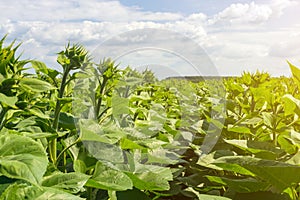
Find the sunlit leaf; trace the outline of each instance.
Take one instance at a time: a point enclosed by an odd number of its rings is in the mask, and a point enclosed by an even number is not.
[[[0,135],[0,175],[3,175],[12,178],[20,179],[28,181],[34,184],[40,183],[43,175],[45,173],[48,162],[48,158],[44,149],[39,143],[30,138],[18,135],[12,135],[5,134],[7,135]]]

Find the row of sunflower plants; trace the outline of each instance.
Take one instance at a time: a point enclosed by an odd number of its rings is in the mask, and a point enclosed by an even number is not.
[[[299,199],[300,168],[299,163],[300,128],[299,124],[300,108],[300,70],[289,62],[293,78],[281,77],[275,78],[264,72],[244,73],[239,77],[192,82],[181,79],[168,79],[159,81],[150,70],[139,71],[129,68],[122,69],[113,60],[105,59],[95,63],[85,48],[78,44],[66,46],[64,50],[58,53],[57,60],[62,69],[56,70],[37,60],[23,60],[15,54],[19,46],[13,42],[5,47],[5,36],[0,43],[0,199],[97,199],[101,200],[128,199],[218,199],[244,199]]]
[[[0,199],[135,199],[190,198],[185,186],[180,179],[186,176],[185,172],[190,158],[187,153],[194,138],[193,132],[200,132],[201,127],[197,123],[197,118],[202,118],[191,114],[184,115],[188,109],[198,110],[198,105],[196,99],[190,99],[180,90],[169,83],[160,83],[151,71],[147,70],[140,72],[127,68],[121,70],[115,62],[109,59],[103,59],[98,63],[94,63],[85,48],[78,44],[72,45],[68,44],[63,51],[58,53],[57,60],[61,67],[60,71],[48,67],[43,63],[36,60],[23,60],[16,53],[19,46],[13,42],[5,47],[5,36],[0,42],[0,150]]]

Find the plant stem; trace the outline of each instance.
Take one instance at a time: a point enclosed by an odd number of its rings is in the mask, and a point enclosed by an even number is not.
[[[92,188],[91,187],[87,187],[87,200],[92,200],[92,196],[93,196],[92,192]]]
[[[96,106],[95,115],[97,119],[100,119],[100,110],[102,102],[103,95],[104,91],[104,89],[106,86],[106,84],[108,80],[105,75],[103,78],[103,81],[100,88],[100,96],[97,102]]]
[[[276,131],[273,130],[273,141],[275,146],[277,146],[277,138]]]
[[[64,71],[62,81],[60,87],[58,97],[56,104],[54,115],[54,119],[52,127],[55,131],[58,131],[58,125],[60,113],[61,108],[60,101],[60,100],[63,96],[66,85],[67,78],[70,71],[68,68]],[[49,151],[50,157],[53,163],[57,164],[57,138],[56,138],[52,140],[49,145]]]
[[[63,149],[57,157],[55,164],[54,162],[55,166],[59,165],[58,164],[58,162],[60,159],[68,149],[75,145],[81,141],[79,137],[77,140],[67,147]]]
[[[69,70],[66,70],[63,75],[62,81],[61,83],[59,92],[58,97],[56,104],[55,112],[54,117],[53,127],[56,131],[58,128],[58,124],[60,112],[61,107],[60,106],[60,100],[63,96],[66,85],[67,78],[69,73]]]
[[[2,109],[0,113],[0,129],[1,131],[3,127],[4,127],[6,119],[5,121],[5,115],[9,109],[6,107],[2,107]]]

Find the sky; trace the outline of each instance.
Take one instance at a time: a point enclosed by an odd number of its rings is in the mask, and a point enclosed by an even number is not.
[[[256,72],[256,70],[268,72],[274,76],[291,76],[287,60],[300,67],[300,13],[300,0],[176,0],[87,0],[83,1],[69,0],[13,0],[8,3],[4,0],[0,0],[0,37],[8,34],[7,42],[15,40],[22,43],[19,53],[23,52],[22,58],[36,59],[44,62],[50,67],[59,69],[56,59],[57,53],[64,49],[65,45],[69,42],[82,44],[90,51],[96,63],[105,57],[111,57],[124,67],[128,65],[138,68],[152,68],[158,76],[185,75],[218,75],[225,76],[239,75],[244,71]]]

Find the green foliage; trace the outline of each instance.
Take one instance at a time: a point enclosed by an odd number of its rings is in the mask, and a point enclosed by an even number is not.
[[[0,138],[0,175],[6,176],[6,177],[25,180],[31,183],[36,184],[40,183],[44,173],[45,173],[48,162],[47,157],[42,145],[30,138],[18,135],[12,134],[5,134],[1,133]]]
[[[300,150],[300,95],[299,90],[300,70],[289,63],[294,78],[279,77],[274,79],[267,73],[243,73],[241,77],[227,78],[223,80],[212,79],[191,82],[183,79],[169,79],[158,81],[150,70],[140,72],[130,68],[122,69],[112,60],[104,59],[97,63],[92,62],[88,53],[82,46],[68,44],[64,50],[58,53],[57,62],[62,66],[62,72],[49,68],[40,61],[22,60],[16,54],[19,45],[14,46],[14,42],[4,47],[5,37],[0,40],[0,199],[132,199],[219,199],[280,199],[295,200],[300,198],[299,178]],[[34,74],[25,73],[25,64],[36,70]]]

